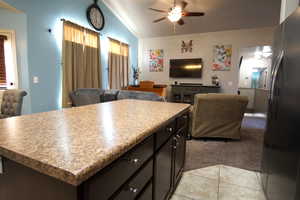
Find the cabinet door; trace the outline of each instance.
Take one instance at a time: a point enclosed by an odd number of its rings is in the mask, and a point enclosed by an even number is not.
[[[169,194],[171,190],[172,178],[172,148],[173,140],[172,138],[168,140],[168,141],[158,152],[156,156],[155,165],[155,175],[154,179],[155,183],[154,186],[155,200],[165,200]]]
[[[186,146],[185,133],[184,135],[185,129],[181,129],[183,130],[174,136],[174,143],[173,147],[174,151],[174,185],[176,186],[182,174],[185,162]]]

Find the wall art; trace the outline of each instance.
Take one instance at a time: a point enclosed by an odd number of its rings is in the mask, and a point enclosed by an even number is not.
[[[232,46],[233,45],[215,45],[213,49],[213,63],[212,70],[215,71],[229,71],[231,68],[232,47]]]
[[[158,49],[156,50],[150,50],[150,59],[149,68],[150,72],[163,72],[164,64],[164,51],[162,49]]]
[[[182,41],[181,50],[182,53],[190,52],[190,54],[193,50],[193,40],[191,40],[188,42]]]

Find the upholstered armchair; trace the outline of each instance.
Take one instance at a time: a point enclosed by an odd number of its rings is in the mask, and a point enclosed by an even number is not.
[[[191,133],[193,138],[220,138],[237,139],[237,140],[241,139],[240,129],[243,118],[248,102],[248,98],[244,96],[225,94],[197,94],[195,97],[195,103],[192,112],[192,128]]]
[[[104,91],[100,89],[93,88],[89,88],[85,89],[85,88],[83,89],[78,89],[70,93],[70,98],[72,102],[72,106],[82,106],[92,104],[96,104],[101,102],[100,96],[102,95]]]
[[[26,92],[22,90],[12,89],[10,90],[5,90],[2,95],[1,111],[0,118],[1,119],[10,117],[17,116],[21,115],[23,100],[24,96],[28,95],[27,94]]]

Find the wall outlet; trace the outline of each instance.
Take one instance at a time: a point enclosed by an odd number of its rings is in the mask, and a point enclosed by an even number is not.
[[[39,83],[39,77],[35,76],[33,78],[33,83],[35,83],[35,84]]]

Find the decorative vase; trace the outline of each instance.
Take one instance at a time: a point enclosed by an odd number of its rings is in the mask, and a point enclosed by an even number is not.
[[[134,85],[137,86],[139,85],[139,80],[137,79],[134,80]]]

